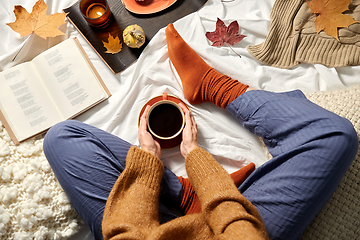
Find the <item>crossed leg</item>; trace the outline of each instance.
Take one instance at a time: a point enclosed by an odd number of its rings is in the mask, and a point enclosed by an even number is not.
[[[240,192],[256,206],[265,224],[271,239],[299,239],[306,228],[313,220],[333,194],[335,190],[355,156],[358,148],[358,142],[357,135],[350,121],[326,110],[307,100],[301,91],[297,91],[282,93],[274,93],[263,91],[249,91],[228,105],[227,110],[233,114],[245,128],[257,135],[262,137],[273,158],[255,170],[239,188]]]
[[[74,208],[89,227],[92,232],[95,239],[103,239],[102,235],[101,224],[105,205],[109,194],[115,182],[125,167],[126,156],[131,144],[109,133],[89,125],[73,120],[69,120],[60,123],[51,128],[45,136],[44,145],[44,152],[59,182],[69,198]],[[168,207],[179,206],[181,202],[182,187],[176,175],[165,167],[162,184],[162,190],[160,198],[159,207],[160,222],[165,222],[178,217],[170,211]]]
[[[271,239],[299,239],[303,232],[330,198],[354,158],[358,148],[358,142],[357,135],[352,125],[348,120],[326,110],[307,100],[301,91],[296,91],[284,93],[273,93],[265,91],[251,89],[247,86],[218,72],[205,63],[186,43],[171,24],[165,30],[166,35],[169,57],[181,79],[186,99],[193,104],[198,104],[204,102],[211,102],[220,107],[225,108],[249,131],[263,138],[273,158],[258,168],[240,185],[239,189],[257,208],[265,224]]]

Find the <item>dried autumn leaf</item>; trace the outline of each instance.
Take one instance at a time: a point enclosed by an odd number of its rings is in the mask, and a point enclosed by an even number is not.
[[[227,27],[224,23],[223,21],[218,18],[217,17],[216,28],[214,32],[206,32],[206,36],[209,40],[213,42],[212,46],[223,46],[225,42],[226,43],[233,45],[238,42],[242,40],[242,39],[247,36],[237,33],[239,32],[239,26],[237,21],[235,21],[231,22],[229,26]]]
[[[350,16],[343,14],[344,11],[349,10],[349,6],[352,0],[306,0],[307,3],[313,14],[314,12],[317,16],[315,20],[315,28],[318,33],[323,30],[327,35],[332,36],[338,40],[338,28],[347,28],[352,24],[357,22]]]
[[[102,41],[104,46],[107,50],[105,53],[110,53],[115,54],[121,51],[122,47],[122,43],[120,41],[119,37],[117,36],[114,38],[109,32],[108,42],[106,42]]]
[[[7,23],[14,31],[20,33],[21,37],[34,33],[39,36],[45,39],[48,37],[53,37],[61,35],[66,35],[57,28],[65,22],[66,13],[57,13],[50,15],[46,15],[47,6],[43,0],[39,0],[34,5],[31,13],[28,13],[27,10],[20,5],[16,5],[14,9],[14,13],[16,17],[15,22],[11,23]]]

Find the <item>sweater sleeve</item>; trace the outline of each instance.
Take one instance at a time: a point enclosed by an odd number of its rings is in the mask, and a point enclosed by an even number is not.
[[[202,211],[205,215],[206,221],[216,236],[220,239],[241,239],[246,236],[250,239],[269,239],[263,222],[260,215],[254,205],[241,194],[236,187],[230,176],[216,161],[211,154],[201,148],[197,148],[188,154],[185,161],[187,172],[191,183],[200,200]]]
[[[115,183],[110,193],[105,207],[102,224],[103,236],[105,240],[110,239],[145,239],[150,232],[159,225],[158,214],[158,205],[161,179],[164,169],[162,162],[157,157],[138,148],[133,146],[130,149],[127,155],[125,169]]]

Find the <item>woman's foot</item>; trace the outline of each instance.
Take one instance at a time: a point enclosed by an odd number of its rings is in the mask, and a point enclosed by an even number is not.
[[[192,104],[198,104],[204,102],[211,102],[225,109],[227,105],[247,90],[249,86],[241,83],[240,82],[218,72],[208,65],[181,37],[172,24],[169,24],[165,30],[169,57],[179,75],[182,82],[185,98]]]

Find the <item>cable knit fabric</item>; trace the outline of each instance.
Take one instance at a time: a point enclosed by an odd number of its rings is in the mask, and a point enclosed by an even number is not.
[[[102,224],[104,239],[203,239],[269,239],[260,216],[255,207],[239,192],[230,176],[216,161],[208,152],[200,148],[191,151],[186,157],[185,164],[190,181],[198,196],[202,207],[202,213],[190,214],[159,225],[158,214],[158,201],[163,170],[163,165],[157,157],[136,147],[132,147],[128,152],[125,169],[114,185],[106,204]]]
[[[265,41],[260,44],[246,47],[248,51],[254,58],[263,63],[274,67],[283,68],[291,68],[301,63],[322,64],[328,67],[339,67],[360,64],[360,23],[356,23],[349,26],[349,28],[339,28],[339,41],[333,37],[328,35],[323,31],[316,33],[314,20],[316,15],[312,13],[305,0],[276,0],[273,6],[270,16],[271,20],[268,35]],[[343,13],[353,17],[356,21],[360,21],[360,0],[353,0],[350,5],[349,10]]]

